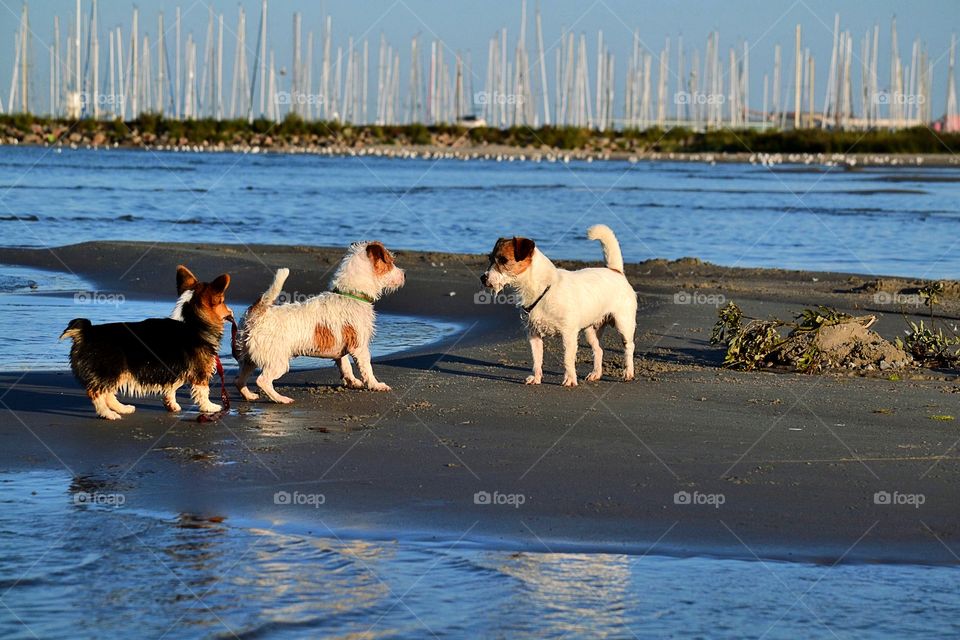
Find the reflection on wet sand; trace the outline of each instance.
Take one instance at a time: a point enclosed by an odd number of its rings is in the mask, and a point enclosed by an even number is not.
[[[899,565],[843,565],[828,567],[796,563],[574,553],[542,553],[481,549],[466,541],[434,543],[340,539],[328,528],[318,535],[293,535],[274,528],[244,528],[221,513],[144,514],[135,512],[125,500],[136,488],[92,473],[75,477],[63,471],[0,472],[0,638],[62,637],[95,639],[126,628],[144,637],[341,637],[345,638],[502,637],[629,637],[633,635],[739,635],[736,630],[757,629],[771,638],[807,636],[811,628],[857,637],[865,632],[902,637],[927,637],[934,619],[940,636],[960,635],[959,576],[954,568]]]

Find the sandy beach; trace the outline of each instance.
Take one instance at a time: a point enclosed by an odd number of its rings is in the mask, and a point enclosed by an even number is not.
[[[378,377],[394,388],[389,394],[342,390],[333,368],[291,373],[281,379],[277,390],[296,398],[293,406],[243,402],[231,387],[233,412],[216,424],[200,425],[193,411],[171,417],[154,398],[135,402],[139,410],[118,424],[95,419],[84,393],[68,372],[5,373],[0,376],[5,414],[0,429],[8,469],[67,468],[73,475],[125,493],[129,508],[182,512],[323,533],[348,532],[366,537],[482,540],[488,545],[535,550],[579,549],[836,561],[957,562],[949,547],[959,539],[957,422],[930,418],[955,414],[957,386],[955,373],[921,370],[869,377],[733,372],[720,368],[722,351],[708,342],[716,305],[676,302],[675,293],[685,291],[734,300],[752,315],[785,317],[816,303],[880,317],[876,329],[887,338],[902,332],[905,318],[889,307],[876,308],[864,277],[837,274],[722,268],[689,259],[627,265],[627,274],[640,296],[636,382],[620,382],[620,349],[609,336],[604,380],[570,389],[560,387],[559,343],[547,341],[544,385],[523,386],[530,358],[517,310],[506,304],[475,304],[484,256],[397,251],[396,259],[407,271],[407,287],[378,303],[378,310],[458,321],[464,329],[447,341],[375,361]],[[237,313],[261,292],[279,265],[292,268],[288,288],[307,293],[322,291],[342,251],[325,248],[100,242],[56,249],[0,249],[0,262],[76,272],[106,291],[173,301],[173,273],[179,262],[208,277],[228,270],[234,278],[227,298]],[[276,491],[323,494],[323,506],[295,508],[274,504]],[[923,504],[876,504],[876,492],[923,495]],[[507,504],[476,504],[477,492],[515,497]],[[957,298],[949,292],[942,311],[956,318]],[[581,347],[579,369],[586,372],[588,349]],[[693,495],[690,505],[674,498],[678,491]],[[885,288],[909,285],[892,279],[878,283]]]

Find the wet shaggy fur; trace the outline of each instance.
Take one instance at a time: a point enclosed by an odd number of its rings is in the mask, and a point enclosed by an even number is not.
[[[404,271],[395,265],[393,255],[379,242],[354,243],[341,262],[331,282],[331,292],[321,293],[302,302],[276,305],[276,301],[289,274],[289,269],[279,269],[271,286],[245,314],[237,337],[234,354],[240,366],[236,386],[244,398],[251,401],[259,397],[247,387],[247,379],[258,367],[263,369],[255,382],[271,401],[291,404],[292,399],[280,394],[274,389],[273,382],[288,371],[290,358],[298,356],[329,358],[337,362],[343,383],[350,388],[367,388],[379,391],[389,391],[390,387],[377,380],[373,372],[369,346],[375,332],[375,314],[372,303],[386,293],[398,289],[404,284]],[[356,379],[349,359],[352,355],[360,371],[360,379]]]
[[[135,396],[162,395],[165,407],[173,413],[182,410],[176,399],[176,390],[186,383],[192,384],[192,397],[202,412],[217,412],[221,407],[209,401],[209,382],[223,332],[223,322],[232,315],[224,300],[224,292],[229,284],[229,275],[222,275],[211,283],[201,283],[182,265],[177,273],[179,300],[173,318],[156,318],[135,322],[124,322],[95,325],[85,318],[73,319],[60,337],[73,339],[70,355],[71,368],[76,378],[85,388],[99,417],[112,420],[135,411],[135,407],[119,403],[117,393]]]

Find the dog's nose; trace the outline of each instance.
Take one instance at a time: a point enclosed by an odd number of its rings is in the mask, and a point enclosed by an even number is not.
[[[485,273],[480,276],[480,281],[483,286],[487,286],[487,274]]]

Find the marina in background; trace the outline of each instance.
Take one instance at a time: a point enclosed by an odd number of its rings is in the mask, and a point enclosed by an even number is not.
[[[680,36],[666,36],[659,51],[646,47],[636,29],[629,52],[611,50],[601,29],[591,44],[586,34],[563,29],[557,46],[545,49],[540,5],[529,15],[526,0],[520,1],[518,30],[502,28],[492,35],[483,56],[461,51],[438,37],[412,36],[408,42],[337,33],[331,14],[315,25],[305,25],[300,12],[277,18],[267,0],[261,2],[259,16],[249,16],[242,5],[232,17],[209,8],[205,30],[199,37],[184,28],[180,6],[172,16],[132,6],[129,24],[104,28],[96,0],[77,0],[74,15],[31,17],[31,3],[24,3],[13,47],[11,87],[0,99],[0,113],[29,113],[74,120],[83,118],[134,120],[146,112],[173,119],[235,119],[280,121],[292,114],[309,121],[388,125],[407,124],[486,126],[495,128],[561,126],[606,130],[684,127],[698,131],[723,128],[795,129],[808,128],[851,130],[928,126],[939,132],[960,131],[956,85],[956,38],[954,34],[945,66],[920,37],[901,45],[894,16],[883,39],[879,23],[861,34],[844,27],[839,13],[834,18],[830,60],[817,59],[804,40],[803,24],[796,24],[794,41],[775,45],[773,60],[750,60],[751,42],[724,43],[718,30],[692,49]],[[293,52],[291,61],[277,60],[267,27],[269,18],[291,20]],[[764,67],[762,88],[749,85],[751,63]],[[933,105],[934,83],[945,83],[946,103]],[[818,73],[827,75],[826,92],[816,95]],[[41,89],[40,69],[50,85]],[[625,65],[626,73],[618,77],[616,65]],[[887,73],[881,73],[881,60],[887,60]]]

